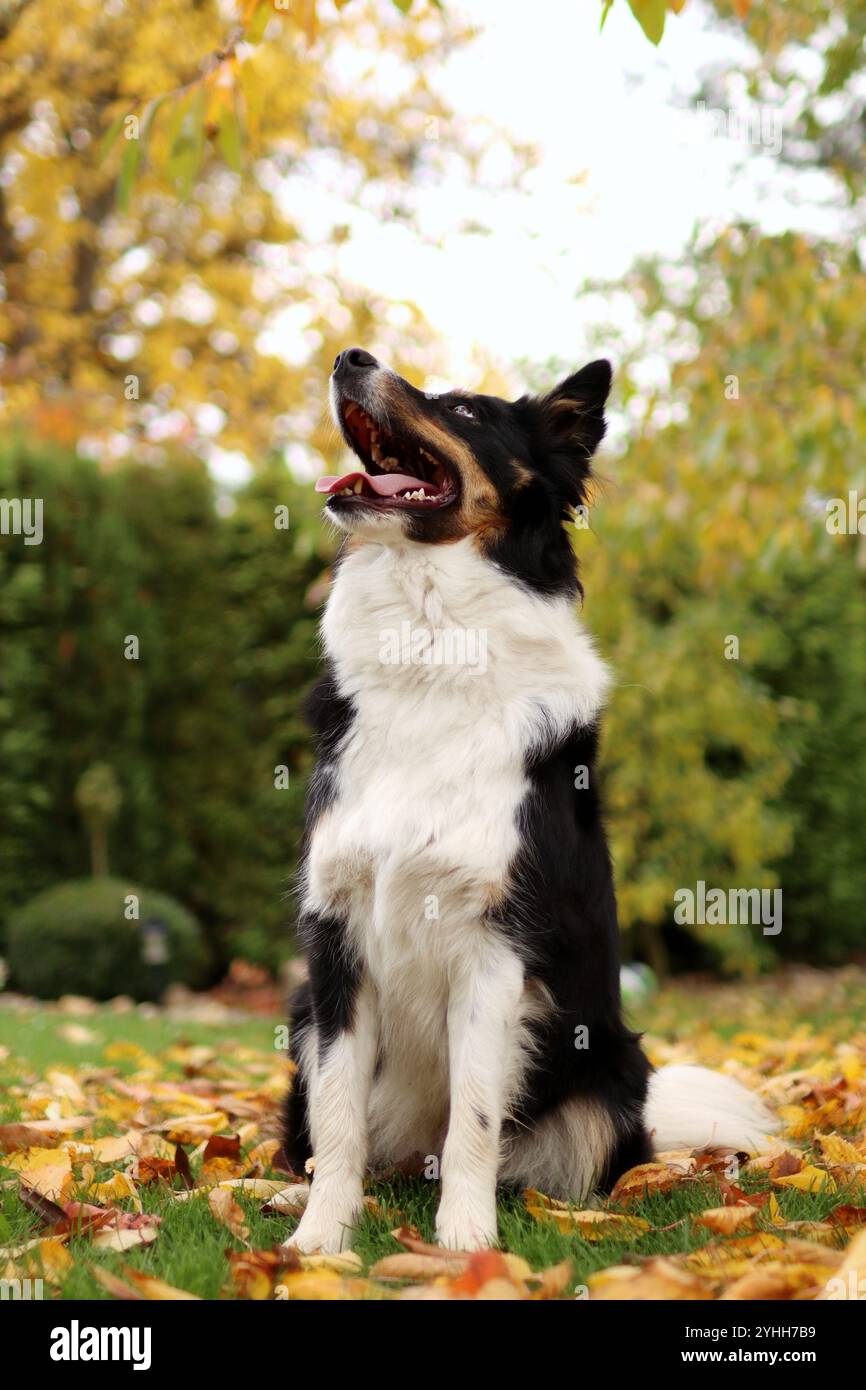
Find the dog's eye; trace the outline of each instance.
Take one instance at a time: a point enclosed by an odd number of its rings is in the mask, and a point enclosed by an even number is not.
[[[451,408],[455,413],[471,419],[475,418],[474,412],[470,406],[462,402],[459,402],[452,405]]]

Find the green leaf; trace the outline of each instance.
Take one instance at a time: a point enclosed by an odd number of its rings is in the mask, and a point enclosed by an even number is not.
[[[128,113],[123,112],[113,121],[101,139],[98,150],[98,160],[101,162],[108,154],[119,136]]]
[[[116,191],[116,199],[118,208],[122,211],[128,210],[131,192],[141,160],[142,152],[142,139],[128,139],[126,143],[122,158]]]
[[[273,11],[269,0],[264,0],[254,12],[244,36],[246,42],[255,45],[261,42]]]
[[[392,0],[392,2],[404,15],[408,15],[412,7],[413,0]]]
[[[188,107],[188,98],[184,95],[176,100],[170,119],[167,133],[168,143],[168,171],[171,175],[171,163],[176,150],[182,138],[184,121]]]
[[[141,127],[141,137],[142,143],[146,141],[148,137],[155,117],[159,109],[166,99],[167,94],[163,94],[149,101],[146,107],[142,118]]]
[[[227,106],[221,109],[217,141],[219,149],[230,168],[237,172],[241,172],[243,166],[242,155],[242,134],[236,108]]]
[[[613,0],[603,0],[603,11],[601,17],[599,32],[603,31],[608,15],[612,7]]]
[[[180,196],[184,202],[190,197],[195,180],[203,162],[205,151],[205,133],[204,126],[206,103],[206,93],[202,85],[196,91],[185,118],[181,138],[178,143],[177,152],[173,158],[175,175],[178,179]]]
[[[666,0],[629,0],[630,7],[646,35],[654,45],[659,45],[664,31],[667,7]]]

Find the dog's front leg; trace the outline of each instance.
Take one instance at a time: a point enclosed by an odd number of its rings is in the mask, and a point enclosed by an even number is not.
[[[374,992],[369,980],[343,982],[340,989],[351,993],[350,1017],[335,1031],[328,1025],[333,1004],[333,976],[329,976],[327,997],[323,989],[317,1001],[315,971],[311,971],[316,1022],[307,1039],[304,1062],[307,1080],[310,1129],[315,1165],[313,1180],[305,1213],[286,1245],[305,1251],[338,1252],[350,1245],[353,1227],[363,1205],[363,1179],[367,1163],[369,1098],[378,1043]]]
[[[510,946],[492,935],[485,938],[471,964],[463,966],[451,983],[447,1018],[450,1079],[450,1119],[441,1165],[441,1195],[436,1224],[437,1239],[448,1248],[472,1250],[494,1245],[497,1239],[496,1188],[501,1125],[507,1101],[506,1087],[513,1068],[518,1015],[524,976],[522,965]]]

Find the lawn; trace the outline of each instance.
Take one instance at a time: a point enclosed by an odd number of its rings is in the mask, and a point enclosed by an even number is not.
[[[542,1297],[816,1297],[830,1280],[866,1277],[866,972],[851,969],[830,974],[800,970],[747,985],[670,987],[632,1012],[655,1062],[695,1060],[731,1071],[762,1091],[783,1119],[783,1135],[758,1159],[719,1152],[674,1155],[630,1176],[612,1200],[588,1213],[550,1206],[541,1195],[503,1194],[499,1210],[503,1255],[443,1261],[429,1251],[439,1184],[418,1176],[372,1182],[352,1257],[336,1261],[290,1258],[273,1251],[294,1226],[297,1196],[284,1190],[292,1180],[276,1168],[280,1096],[289,1080],[285,1055],[275,1044],[275,1019],[231,1017],[219,1023],[168,1016],[152,1009],[65,1011],[55,1006],[0,1006],[0,1278],[42,1278],[46,1298],[193,1297],[205,1298]]]

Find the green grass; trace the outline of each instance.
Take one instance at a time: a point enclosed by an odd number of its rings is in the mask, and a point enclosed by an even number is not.
[[[275,1019],[249,1019],[218,1025],[174,1020],[139,1010],[122,1013],[103,1008],[79,1017],[43,1007],[12,1011],[0,1009],[0,1046],[10,1053],[0,1064],[0,1119],[6,1122],[19,1119],[20,1109],[13,1087],[29,1088],[51,1067],[78,1069],[105,1065],[104,1049],[116,1042],[135,1043],[153,1055],[179,1042],[225,1047],[237,1044],[272,1052]],[[766,1029],[776,1037],[789,1038],[796,1030],[841,1040],[857,1031],[866,1012],[866,990],[861,976],[832,983],[832,1007],[817,1007],[810,991],[799,1001],[793,989],[781,1007],[777,985],[763,982],[749,990],[715,991],[703,998],[699,991],[668,990],[636,1012],[635,1022],[662,1042],[707,1035],[711,1016],[714,1036],[734,1039],[738,1032]],[[56,1295],[73,1299],[96,1299],[108,1296],[91,1274],[98,1264],[116,1273],[126,1264],[204,1298],[224,1297],[229,1272],[226,1250],[244,1248],[212,1216],[205,1196],[175,1202],[162,1187],[142,1187],[143,1208],[163,1217],[157,1241],[121,1254],[94,1249],[87,1236],[70,1239],[68,1248],[76,1264]],[[714,1179],[676,1186],[669,1194],[652,1196],[629,1207],[628,1214],[644,1218],[654,1229],[638,1239],[604,1239],[595,1244],[530,1218],[519,1194],[502,1194],[499,1206],[501,1244],[539,1269],[569,1258],[575,1271],[572,1289],[597,1270],[648,1255],[677,1254],[698,1249],[714,1238],[689,1218],[722,1200]],[[353,1245],[366,1264],[400,1249],[389,1232],[398,1224],[413,1225],[432,1242],[439,1184],[419,1179],[371,1184],[369,1191],[379,1200],[380,1215],[364,1214]],[[776,1189],[781,1211],[788,1220],[820,1220],[841,1201],[864,1202],[864,1192],[804,1193],[791,1189]],[[0,1245],[15,1245],[44,1232],[37,1217],[24,1207],[13,1185],[0,1189]],[[262,1215],[260,1202],[241,1196],[254,1248],[269,1248],[285,1239],[295,1223],[287,1217]],[[71,1041],[63,1033],[70,1023],[90,1030],[94,1037],[84,1042]],[[766,1184],[763,1177],[744,1177],[740,1184],[749,1191]],[[133,1072],[138,1064],[132,1057],[112,1063],[122,1071]],[[96,1180],[110,1177],[114,1169],[97,1170]],[[161,1075],[179,1074],[167,1060]],[[708,1016],[708,998],[716,1002]],[[113,1127],[101,1121],[102,1133]]]
[[[211,1024],[173,1020],[162,1015],[154,1017],[138,1009],[117,1013],[105,1007],[81,1016],[44,1009],[28,1008],[22,1011],[0,1009],[0,1049],[4,1048],[36,1074],[56,1066],[90,1066],[104,1064],[104,1048],[114,1043],[126,1042],[138,1045],[150,1052],[158,1052],[179,1041],[201,1044],[225,1043],[227,1037],[245,1045],[267,1049],[273,1045],[275,1020],[254,1018],[233,1021],[216,1027]],[[64,1038],[63,1029],[71,1025],[82,1026],[95,1034],[93,1042],[73,1043]],[[115,1065],[127,1073],[135,1069],[135,1061],[120,1059]]]

